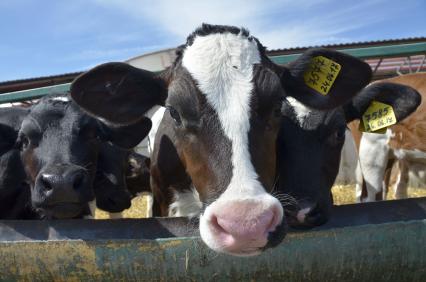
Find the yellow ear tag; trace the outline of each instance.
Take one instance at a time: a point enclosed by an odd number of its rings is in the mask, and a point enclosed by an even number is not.
[[[341,65],[325,57],[321,56],[317,56],[312,59],[310,65],[308,69],[304,74],[304,80],[306,85],[323,95],[327,95],[333,85],[333,84],[341,69]]]
[[[386,128],[394,124],[397,122],[392,106],[383,103],[372,101],[372,102],[365,112],[362,117],[362,121],[360,124],[360,131],[361,129],[361,124],[362,124],[366,132],[384,133],[386,130]],[[384,128],[384,132],[379,130]]]
[[[374,131],[375,132],[369,131],[368,131],[365,129],[364,122],[361,120],[359,124],[358,130],[362,132],[374,133],[379,134],[385,134],[387,129],[388,128],[384,128]]]

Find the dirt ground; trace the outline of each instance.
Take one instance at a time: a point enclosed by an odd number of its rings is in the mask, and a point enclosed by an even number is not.
[[[142,195],[137,197],[132,200],[132,203],[131,208],[128,209],[123,212],[123,218],[144,218],[148,217],[147,210],[147,196]],[[95,213],[95,218],[98,219],[106,219],[110,218],[108,213],[101,210],[97,209]]]
[[[332,189],[334,201],[336,205],[339,205],[355,203],[355,185],[346,185],[344,186],[334,186]],[[132,204],[131,208],[123,212],[123,218],[144,218],[148,216],[147,211],[147,196],[139,196],[132,200]],[[416,197],[426,197],[426,188],[409,188],[408,191],[409,197],[413,198]],[[108,213],[97,209],[96,213],[95,218],[100,219],[105,219],[109,218]],[[390,190],[388,196],[389,200],[394,198]]]
[[[340,186],[333,186],[332,191],[334,202],[337,205],[341,205],[355,203],[355,185],[344,185]],[[408,194],[410,198],[422,197],[426,197],[426,188],[410,188],[412,187],[408,188]],[[391,190],[389,190],[387,196],[387,198],[391,200],[395,199]]]

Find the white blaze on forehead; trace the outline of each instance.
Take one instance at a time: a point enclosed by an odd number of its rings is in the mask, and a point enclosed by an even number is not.
[[[315,110],[312,109],[303,104],[296,99],[292,97],[286,97],[286,99],[291,106],[295,112],[297,121],[301,127],[304,123],[305,119],[307,119]],[[282,112],[283,113],[284,113],[283,109]]]
[[[185,49],[182,60],[182,64],[189,72],[197,83],[199,89],[206,97],[209,103],[217,113],[224,133],[232,141],[232,177],[229,185],[225,192],[230,198],[242,194],[250,196],[265,192],[258,180],[258,176],[251,162],[248,143],[248,134],[250,127],[250,104],[251,96],[254,86],[252,81],[253,75],[253,65],[260,63],[260,56],[256,40],[250,40],[242,34],[223,33],[204,36],[199,36],[194,39],[193,44]]]

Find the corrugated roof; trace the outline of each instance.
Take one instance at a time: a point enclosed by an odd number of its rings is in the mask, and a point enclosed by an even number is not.
[[[320,47],[338,49],[343,49],[358,48],[399,44],[404,44],[422,42],[426,42],[426,37],[412,37],[414,38],[392,39],[381,40],[362,42],[358,42],[335,44],[316,46],[296,47],[281,49],[268,50],[266,55],[273,56],[300,53],[307,49],[311,48]],[[55,75],[22,79],[0,82],[0,93],[3,93],[41,87],[63,83],[71,82],[76,77],[83,72],[73,72],[71,73],[67,73]]]
[[[312,48],[316,48],[320,47],[323,48],[344,49],[359,48],[366,47],[364,48],[380,45],[380,46],[387,45],[402,44],[422,42],[426,41],[426,37],[410,37],[412,38],[395,39],[391,39],[370,41],[360,42],[344,43],[323,45],[304,46],[279,49],[275,49],[267,50],[267,55],[274,55],[291,54],[298,53],[307,49]]]
[[[61,74],[55,75],[44,76],[29,78],[20,79],[4,81],[0,82],[0,86],[12,84],[30,82],[30,81],[39,80],[50,80],[62,78],[72,76],[76,77],[77,76],[82,73],[84,72],[82,71],[80,72],[74,72]]]
[[[37,88],[70,82],[82,72],[74,72],[72,73],[68,73],[56,75],[47,76],[31,78],[15,80],[0,82],[0,93],[5,93],[23,90],[28,89]]]

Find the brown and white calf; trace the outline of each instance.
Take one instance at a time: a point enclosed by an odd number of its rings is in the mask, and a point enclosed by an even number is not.
[[[287,96],[293,96],[312,108],[331,109],[347,102],[370,81],[371,71],[369,66],[356,58],[327,49],[313,49],[306,52],[288,68],[276,65],[269,60],[262,45],[244,29],[229,26],[203,25],[187,38],[186,44],[178,48],[176,62],[160,75],[122,63],[110,63],[98,66],[77,78],[72,84],[71,95],[76,102],[90,113],[113,124],[128,124],[138,121],[150,109],[156,105],[164,105],[167,109],[156,134],[153,154],[151,158],[151,183],[155,200],[154,215],[167,216],[171,211],[182,216],[189,212],[182,210],[186,199],[194,199],[194,195],[200,198],[198,210],[191,215],[200,214],[200,233],[203,240],[209,247],[217,251],[242,256],[254,255],[281,242],[285,235],[285,223],[282,204],[271,193],[276,177],[276,140],[280,125],[282,100]],[[304,75],[310,67],[313,58],[318,56],[326,57],[341,65],[341,70],[327,95],[322,95],[305,84]]]
[[[418,109],[404,120],[388,128],[385,134],[363,133],[360,139],[359,150],[359,155],[360,169],[357,173],[357,179],[356,192],[358,201],[374,201],[383,199],[383,191],[387,191],[386,170],[392,167],[392,163],[396,160],[399,164],[399,173],[396,185],[396,198],[403,198],[407,196],[408,169],[409,163],[419,163],[426,165],[426,73],[418,73],[416,74],[405,75],[384,80],[387,82],[397,83],[409,86],[417,90],[422,95],[422,101]]]

